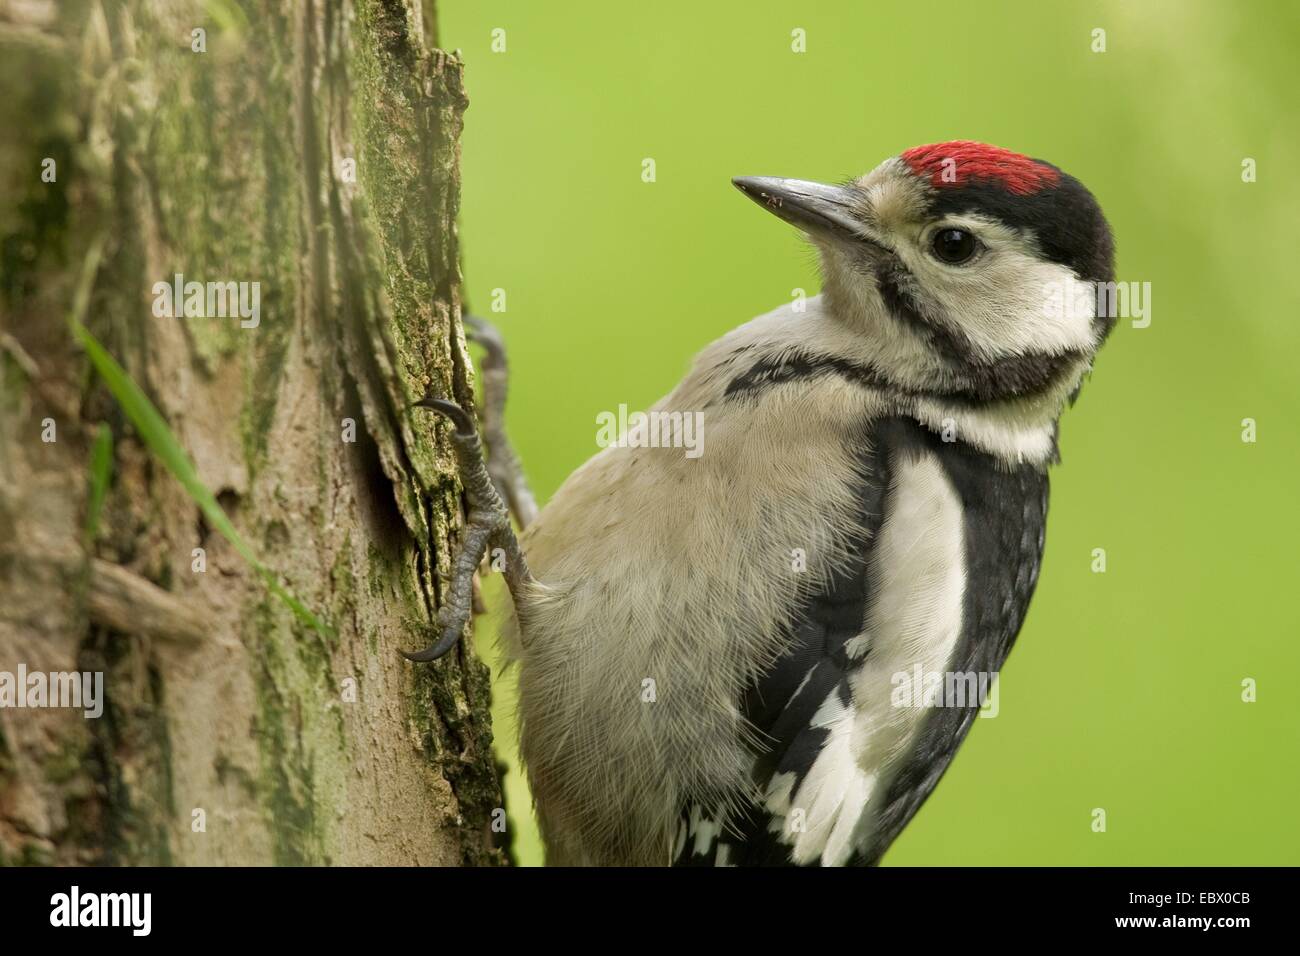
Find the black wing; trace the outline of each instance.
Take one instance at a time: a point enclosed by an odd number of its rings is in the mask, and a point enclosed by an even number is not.
[[[846,653],[845,643],[861,634],[872,590],[868,570],[871,543],[883,522],[889,477],[887,458],[874,443],[864,442],[864,459],[856,495],[859,507],[847,540],[847,559],[831,573],[819,592],[809,596],[787,622],[787,649],[747,692],[741,711],[768,746],[756,759],[754,779],[759,792],[765,791],[774,774],[794,774],[795,790],[821,752],[829,731],[815,726],[812,718],[833,691],[846,706],[850,701],[850,668],[861,664],[861,657],[851,665]],[[723,822],[701,818],[698,807],[687,808],[681,825],[686,836],[675,865],[790,865],[789,847],[781,843],[772,829],[773,819],[763,808],[746,800],[744,817]],[[702,826],[707,828],[707,839],[698,839]]]
[[[947,443],[912,420],[892,419],[877,423],[867,441],[849,558],[820,592],[806,600],[788,624],[788,649],[747,693],[742,711],[770,744],[756,759],[755,782],[762,793],[776,774],[793,774],[796,791],[826,742],[828,731],[814,725],[813,717],[832,691],[849,704],[851,668],[862,663],[848,660],[844,644],[861,633],[873,597],[869,549],[884,521],[889,506],[890,466],[899,454],[932,453],[940,460],[961,501],[965,518],[967,585],[964,598],[962,634],[949,667],[951,671],[997,674],[1018,631],[1036,582],[1044,539],[1048,487],[1045,472],[1029,465],[1007,470],[990,456],[960,443]],[[935,707],[926,717],[911,753],[873,807],[872,839],[849,862],[874,865],[938,783],[978,712],[978,700],[965,707]],[[778,838],[771,815],[750,801],[741,819],[707,821],[695,807],[686,809],[676,865],[791,865],[790,848]]]

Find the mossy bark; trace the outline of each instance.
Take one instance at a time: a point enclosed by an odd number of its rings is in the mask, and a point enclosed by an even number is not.
[[[0,861],[213,864],[491,864],[504,860],[491,828],[502,795],[491,752],[488,674],[465,641],[448,661],[413,668],[396,651],[426,644],[462,511],[444,425],[408,405],[430,387],[472,405],[472,375],[461,330],[456,225],[463,88],[460,61],[434,48],[432,0],[74,0],[0,5],[0,197],[0,671],[104,671],[107,709],[98,721],[66,709],[0,710]],[[104,249],[81,319],[150,397],[245,540],[293,593],[332,626],[326,635],[305,624],[274,597],[137,435],[68,332],[78,274],[95,246]],[[244,329],[238,317],[156,317],[153,286],[179,273],[188,281],[259,282],[261,323]],[[113,433],[112,475],[101,513],[88,531],[92,440],[105,423]]]

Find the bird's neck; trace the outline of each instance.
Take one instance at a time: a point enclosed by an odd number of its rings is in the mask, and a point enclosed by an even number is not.
[[[819,296],[808,300],[803,314],[792,314],[778,338],[786,341],[777,348],[813,348],[873,372],[873,384],[900,413],[908,415],[946,440],[968,444],[993,456],[1009,466],[1029,463],[1044,467],[1056,461],[1058,418],[1091,364],[1083,357],[1070,362],[1048,387],[1018,397],[987,400],[949,394],[935,384],[943,374],[939,360],[907,330],[887,321],[845,320],[832,310],[832,305]]]

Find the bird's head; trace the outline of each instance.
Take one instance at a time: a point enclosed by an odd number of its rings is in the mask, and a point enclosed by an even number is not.
[[[769,211],[806,232],[821,252],[826,310],[871,341],[876,362],[904,388],[976,403],[1025,398],[1047,392],[1072,393],[1114,322],[1095,308],[1097,286],[1113,280],[1113,245],[1110,230],[1094,197],[1080,182],[1049,163],[989,145],[960,141],[917,147],[887,160],[862,178],[840,185],[767,177],[736,178],[735,185]]]

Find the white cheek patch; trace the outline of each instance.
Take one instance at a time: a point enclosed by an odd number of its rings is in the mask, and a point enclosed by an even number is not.
[[[937,307],[986,359],[1030,353],[1059,354],[1072,351],[1090,352],[1096,345],[1093,323],[1096,307],[1095,285],[1079,279],[1068,266],[1040,259],[1032,242],[1014,230],[982,217],[972,215],[945,219],[943,225],[970,229],[987,246],[980,258],[965,267],[947,267],[935,261],[923,250],[903,255],[924,291],[923,306]]]
[[[1001,328],[995,325],[994,342],[1006,349],[1013,348],[1016,342],[1023,343],[1020,350],[1060,354],[1067,351],[1091,351],[1096,344],[1093,326],[1096,298],[1094,284],[1078,279],[1068,267],[1057,263],[1023,259],[1012,267],[1019,271],[1020,281],[1011,286],[1010,305],[1017,310],[1019,321],[1013,338],[1006,340],[998,338]]]

